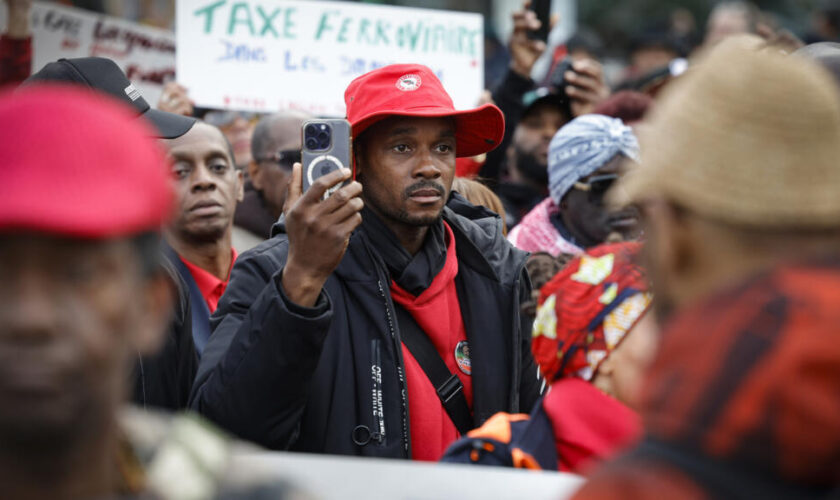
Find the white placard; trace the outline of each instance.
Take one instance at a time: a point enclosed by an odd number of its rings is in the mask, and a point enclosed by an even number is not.
[[[344,116],[343,91],[354,77],[376,68],[392,63],[420,63],[429,66],[440,78],[459,109],[474,107],[479,100],[483,83],[483,17],[479,14],[337,2],[282,0],[177,0],[176,31],[178,48],[177,67],[178,81],[188,88],[191,96],[199,106],[267,111],[301,109],[320,116]]]
[[[164,83],[175,78],[175,37],[173,32],[137,24],[129,21],[84,10],[45,2],[34,2],[31,11],[31,25],[33,44],[33,55],[32,72],[37,71],[48,63],[59,59],[94,56],[108,57],[116,62],[152,106],[156,105]],[[0,26],[6,25],[5,14]]]

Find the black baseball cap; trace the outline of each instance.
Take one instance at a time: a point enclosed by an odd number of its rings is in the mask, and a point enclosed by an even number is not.
[[[171,139],[179,137],[187,132],[195,123],[196,119],[176,114],[153,109],[129,80],[120,68],[113,60],[99,57],[86,57],[84,58],[62,59],[47,64],[39,71],[28,78],[23,84],[42,82],[64,82],[83,85],[108,94],[129,105],[153,124],[158,131],[160,138]]]
[[[522,98],[522,102],[523,108],[522,117],[526,116],[539,106],[537,105],[547,104],[559,108],[564,114],[568,120],[571,120],[570,101],[564,92],[559,92],[553,88],[547,87],[540,87],[525,93]]]

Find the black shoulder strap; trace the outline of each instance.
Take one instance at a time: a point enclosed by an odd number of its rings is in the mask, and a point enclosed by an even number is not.
[[[400,331],[401,340],[412,354],[436,390],[442,405],[461,435],[465,435],[474,428],[470,411],[463,390],[463,385],[457,375],[450,372],[447,366],[428,337],[408,311],[395,303],[394,305]]]

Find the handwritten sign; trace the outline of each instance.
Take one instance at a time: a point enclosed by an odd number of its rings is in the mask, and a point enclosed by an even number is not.
[[[311,2],[291,0],[178,0],[176,30],[178,47],[177,66],[178,80],[190,90],[190,95],[200,106],[268,111],[294,108],[325,116],[344,116],[343,92],[352,79],[370,70],[393,63],[419,63],[427,65],[439,76],[459,109],[473,107],[480,97],[483,79],[483,17],[477,14],[336,2]]]
[[[70,58],[94,56],[107,57],[114,60],[123,70],[152,106],[157,103],[163,84],[175,78],[175,35],[170,31],[140,25],[129,21],[84,10],[45,2],[34,2],[31,11],[31,25],[33,44],[33,72],[40,70],[43,66],[60,58]],[[0,19],[0,26],[5,26],[5,19]],[[5,18],[5,10],[0,15]]]

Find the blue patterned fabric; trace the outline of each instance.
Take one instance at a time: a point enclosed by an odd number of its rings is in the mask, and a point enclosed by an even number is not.
[[[548,171],[550,195],[554,203],[558,206],[563,197],[576,182],[601,168],[618,153],[638,162],[639,145],[636,137],[631,128],[625,125],[621,120],[598,114],[587,114],[574,119],[559,130],[552,139],[549,147],[548,160]]]

